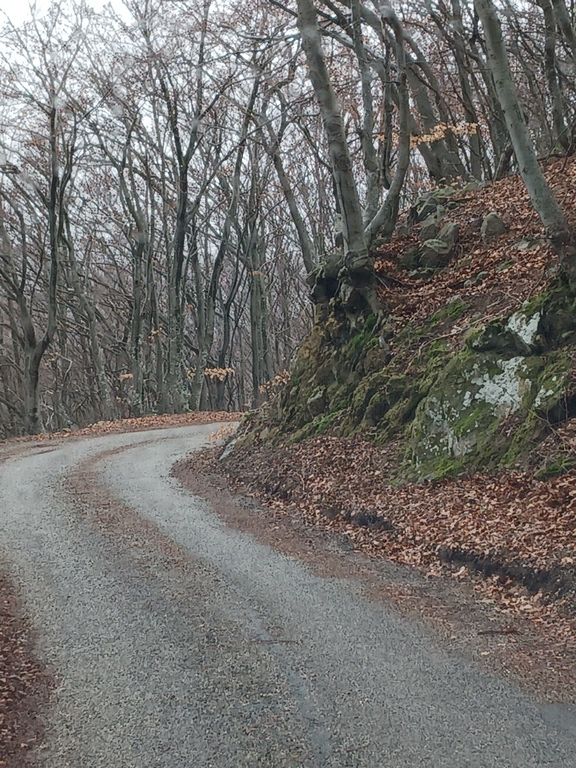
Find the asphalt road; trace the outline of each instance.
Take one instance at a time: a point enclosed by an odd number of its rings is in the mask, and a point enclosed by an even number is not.
[[[0,463],[0,555],[7,559],[37,633],[39,652],[56,674],[59,685],[47,718],[46,744],[36,755],[41,768],[234,768],[264,766],[402,768],[576,767],[576,717],[570,709],[540,705],[513,685],[456,656],[418,624],[363,596],[356,582],[318,577],[307,567],[224,525],[205,504],[186,494],[168,474],[173,462],[201,445],[216,427],[196,427],[109,436],[53,445],[46,443]]]

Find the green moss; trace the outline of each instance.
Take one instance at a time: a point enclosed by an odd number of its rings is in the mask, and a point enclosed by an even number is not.
[[[466,435],[479,426],[479,424],[482,419],[482,409],[479,404],[472,408],[454,424],[453,429],[454,434],[459,437]]]
[[[512,357],[530,355],[530,349],[520,336],[508,327],[508,318],[498,318],[491,321],[478,331],[470,333],[466,339],[466,346],[476,353],[487,353],[492,352],[497,353],[500,358],[510,359]]]
[[[542,312],[550,302],[554,291],[553,289],[541,292],[532,297],[523,304],[521,311],[524,316],[528,318]]]
[[[564,273],[560,273],[546,290],[526,302],[522,308],[522,312],[526,317],[530,317],[537,313],[541,314],[542,318],[540,325],[543,334],[540,340],[543,348],[557,348],[567,344],[576,343],[576,297],[570,286],[568,278]]]
[[[481,336],[484,329],[482,328],[472,328],[465,334],[464,339],[464,343],[466,348],[470,350],[474,350],[474,345]]]
[[[387,413],[387,420],[386,434],[390,436],[397,433],[413,420],[417,406],[425,395],[418,389],[412,388],[407,391],[404,397],[391,407]]]
[[[328,432],[343,415],[346,409],[340,409],[326,414],[314,422],[314,431],[316,435]]]
[[[344,322],[336,310],[313,330],[297,353],[289,384],[268,419],[297,441],[329,432],[346,436],[360,434],[381,444],[393,438],[407,457],[398,476],[438,479],[472,470],[527,464],[529,455],[555,424],[576,413],[576,387],[571,376],[576,367],[576,303],[560,280],[556,286],[530,300],[521,311],[528,317],[540,312],[542,341],[529,347],[510,328],[508,316],[471,330],[461,348],[454,349],[454,339],[434,338],[469,309],[461,300],[449,303],[420,325],[388,317],[385,322],[370,314],[356,330]],[[320,387],[326,392],[326,412],[313,418],[306,401]],[[553,455],[540,472],[552,475],[571,467],[567,457]],[[382,335],[393,351],[377,342]]]
[[[430,326],[433,327],[438,325],[448,320],[457,320],[465,313],[468,308],[468,305],[460,299],[456,299],[453,301],[447,302],[443,307],[435,312],[431,317],[429,321]]]
[[[463,474],[466,469],[466,462],[459,458],[442,457],[435,465],[430,479],[438,480],[450,477],[454,477]]]
[[[372,427],[380,423],[395,405],[401,402],[407,403],[405,407],[413,408],[412,401],[418,397],[414,382],[407,376],[393,373],[388,370],[384,369],[362,380],[354,393],[350,410],[350,420],[354,423]],[[388,424],[383,422],[382,426],[385,430]]]
[[[496,352],[478,353],[466,345],[446,362],[445,355],[442,367],[422,403],[417,408],[410,428],[410,441],[413,461],[424,477],[439,477],[458,468],[483,469],[495,468],[508,449],[512,432],[505,429],[506,409],[510,394],[505,374],[506,368]],[[519,399],[515,409],[521,407],[523,387],[518,372],[523,366],[508,367],[511,383],[516,375]],[[528,386],[526,396],[529,402],[533,391]],[[504,399],[502,404],[497,404],[500,391]],[[490,381],[497,381],[491,388]]]
[[[532,411],[522,417],[512,433],[507,448],[501,457],[500,464],[502,467],[511,468],[521,463],[523,458],[527,456],[533,449],[543,438],[547,431],[543,421]]]
[[[565,455],[548,460],[536,473],[536,478],[539,480],[544,480],[564,474],[570,471],[576,467],[576,456],[572,455]]]
[[[375,314],[369,314],[366,318],[359,332],[353,336],[346,346],[345,352],[351,353],[353,355],[357,355],[366,349],[376,344],[378,340],[375,338],[373,333],[378,319]]]
[[[329,408],[330,412],[343,410],[350,407],[352,395],[355,389],[354,383],[351,384],[333,385],[327,389],[327,396],[329,403]]]
[[[575,398],[572,374],[576,364],[574,358],[576,350],[572,347],[551,350],[547,355],[533,359],[540,361],[540,369],[533,372],[530,405],[538,419],[539,418],[553,424],[560,422],[573,415]]]
[[[307,439],[314,435],[314,424],[311,422],[301,427],[289,435],[289,442],[296,444],[302,442]]]
[[[419,342],[423,342],[423,329],[411,323],[402,323],[397,329],[396,334],[394,337],[394,347],[398,350],[409,349],[415,341]]]
[[[372,332],[377,324],[378,318],[377,314],[372,313],[367,316],[364,322],[363,327],[364,331]]]
[[[383,390],[389,380],[391,374],[386,370],[382,370],[361,380],[353,395],[351,405],[351,415],[357,422],[361,421],[363,414],[374,395],[379,391]]]

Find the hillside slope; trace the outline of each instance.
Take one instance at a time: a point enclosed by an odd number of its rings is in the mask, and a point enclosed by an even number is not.
[[[436,479],[470,469],[509,467],[536,460],[531,451],[558,426],[576,414],[573,380],[576,338],[576,301],[559,271],[557,261],[518,178],[510,178],[481,189],[439,189],[418,202],[406,217],[423,219],[411,226],[402,224],[392,242],[379,245],[375,254],[383,311],[380,316],[343,312],[336,296],[317,305],[317,323],[298,351],[281,389],[257,417],[257,428],[250,432],[249,441],[263,437],[287,434],[298,439],[326,433],[342,436],[361,435],[381,443],[396,439],[401,445],[396,479]],[[576,164],[571,160],[549,164],[548,178],[566,209],[574,211]],[[571,453],[548,451],[539,471],[553,474],[572,465]]]
[[[566,282],[519,179],[511,177],[488,187],[438,190],[413,206],[391,242],[378,244],[376,254],[383,314],[349,317],[332,298],[317,307],[317,323],[298,351],[290,370],[269,388],[268,400],[258,413],[247,416],[238,439],[220,464],[235,487],[315,526],[344,532],[359,549],[438,573],[478,574],[478,589],[508,610],[520,611],[557,630],[569,643],[575,634],[576,592],[576,299]],[[571,159],[548,163],[545,174],[571,217],[576,211],[576,163]]]

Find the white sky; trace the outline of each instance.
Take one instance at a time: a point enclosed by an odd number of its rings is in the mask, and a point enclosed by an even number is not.
[[[0,27],[6,15],[13,24],[18,25],[30,17],[29,3],[28,0],[0,0]],[[93,6],[97,10],[101,9],[103,5],[107,4],[110,0],[87,0],[89,4]],[[49,0],[36,0],[36,7],[40,12],[47,8],[50,4]],[[119,6],[118,0],[112,0],[111,4]]]

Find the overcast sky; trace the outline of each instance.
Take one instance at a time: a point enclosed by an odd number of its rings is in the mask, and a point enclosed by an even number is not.
[[[0,26],[6,14],[12,23],[18,24],[30,17],[29,4],[28,0],[0,0]],[[99,9],[110,0],[87,0],[94,8]],[[37,8],[41,11],[49,6],[49,0],[37,0],[36,4]],[[120,2],[112,0],[111,4],[119,6]]]

